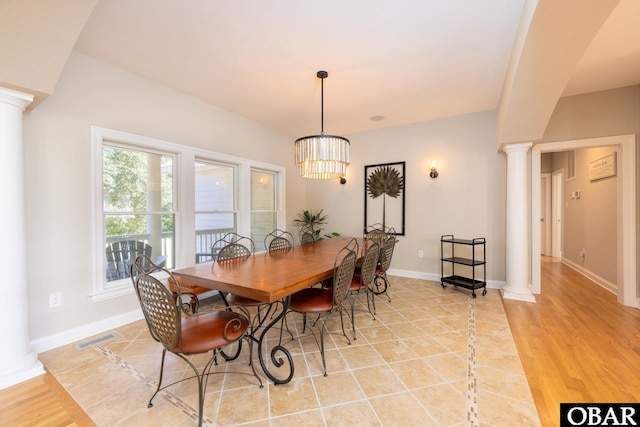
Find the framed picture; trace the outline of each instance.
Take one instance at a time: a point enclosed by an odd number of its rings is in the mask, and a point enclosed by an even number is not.
[[[385,229],[392,228],[396,235],[405,235],[405,162],[397,162],[371,165],[365,165],[365,187],[364,196],[365,200],[364,223],[365,231],[368,226],[376,224],[382,225]]]
[[[613,176],[615,176],[617,172],[616,153],[611,154],[606,156],[589,162],[588,169],[589,173],[589,177],[590,181],[593,181]]]

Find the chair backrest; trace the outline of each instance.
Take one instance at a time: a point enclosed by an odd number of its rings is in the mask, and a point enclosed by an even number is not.
[[[301,245],[303,245],[315,242],[314,236],[312,234],[305,231],[301,231],[300,236],[300,241]]]
[[[213,244],[211,248],[211,252],[213,260],[216,261],[219,259],[221,250],[228,245],[233,243],[239,246],[243,246],[249,251],[249,255],[255,254],[255,245],[252,239],[248,237],[242,236],[236,233],[228,233]],[[230,256],[228,254],[224,256],[227,258]],[[225,251],[229,252],[230,248]],[[239,248],[236,250],[240,250]]]
[[[135,261],[139,255],[144,255],[150,258],[152,251],[152,247],[144,242],[136,240],[120,240],[106,245],[105,251],[106,259],[106,272],[107,280],[113,280],[129,277],[129,268]]]
[[[266,236],[264,242],[264,246],[269,253],[276,252],[280,252],[285,251],[293,247],[293,236],[289,232],[277,229],[270,233]]]
[[[230,243],[225,246],[221,248],[217,255],[216,261],[217,263],[233,260],[238,260],[245,259],[251,256],[253,254],[248,247],[242,244],[238,243]]]
[[[167,349],[171,350],[180,344],[181,330],[181,311],[177,304],[175,299],[166,286],[148,272],[141,272],[132,277],[134,288],[150,332],[153,338],[158,341]]]
[[[360,282],[362,285],[367,286],[372,282],[374,277],[377,264],[379,258],[380,246],[377,242],[371,241],[366,243],[367,244],[361,267]]]
[[[394,235],[390,235],[386,240],[381,250],[380,255],[379,265],[382,272],[386,272],[390,265],[393,253],[396,240]]]
[[[352,239],[347,245],[338,252],[334,265],[333,288],[333,292],[334,304],[339,305],[348,297],[356,265],[358,249],[358,244],[356,239]]]

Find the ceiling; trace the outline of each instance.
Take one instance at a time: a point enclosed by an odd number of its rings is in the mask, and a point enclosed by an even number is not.
[[[47,59],[48,68],[40,66],[44,55],[66,59],[71,48],[242,116],[295,138],[320,132],[320,80],[315,77],[319,69],[330,73],[324,84],[324,132],[343,135],[498,108],[518,40],[523,10],[532,4],[556,5],[555,0],[326,0],[320,3],[296,0],[133,0],[95,0],[95,9],[89,0],[67,0],[55,2],[55,7],[66,13],[54,13],[46,0],[0,4],[0,34],[5,41],[0,40],[0,55],[13,65],[17,89],[30,86],[16,80],[30,76],[24,69],[52,75],[40,92],[51,93],[62,67]],[[568,80],[562,76],[563,96],[640,84],[640,31],[635,22],[640,14],[639,0],[598,0],[617,5],[591,43]],[[582,0],[572,0],[565,15],[544,18],[568,23]],[[25,43],[39,47],[36,61],[22,65]],[[0,71],[0,83],[12,83],[4,65]],[[62,20],[77,16],[65,26]]]
[[[320,2],[293,0],[258,1],[164,0],[111,0],[99,2],[76,43],[75,49],[290,135],[299,137],[319,133],[321,126],[320,80],[316,76],[317,70],[326,70],[330,74],[324,82],[324,129],[326,133],[346,134],[496,108],[507,69],[523,6],[523,0],[393,0],[327,0]],[[383,121],[371,121],[372,116],[385,116]]]

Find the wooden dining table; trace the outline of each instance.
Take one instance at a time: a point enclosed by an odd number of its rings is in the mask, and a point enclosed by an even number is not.
[[[258,344],[258,355],[261,366],[266,375],[276,384],[282,384],[290,381],[294,371],[293,360],[288,350],[279,343],[271,348],[270,355],[272,363],[279,368],[285,363],[281,356],[286,356],[290,369],[284,377],[277,377],[268,367],[264,359],[263,347],[266,343],[266,333],[281,320],[288,310],[291,294],[332,277],[335,261],[340,250],[350,242],[353,238],[340,236],[294,247],[286,251],[274,253],[260,253],[238,262],[220,263],[211,261],[180,269],[174,270],[173,274],[183,281],[195,285],[260,301],[269,304],[282,302],[283,310],[253,338]],[[362,238],[356,238],[359,248],[362,249],[364,242]],[[358,250],[358,260],[363,250]],[[283,372],[282,368],[277,372]]]

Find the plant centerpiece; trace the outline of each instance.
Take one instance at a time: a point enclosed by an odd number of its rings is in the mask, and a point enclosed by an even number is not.
[[[315,213],[309,210],[304,210],[292,221],[303,230],[310,233],[313,237],[315,241],[323,239],[322,231],[323,231],[322,225],[327,224],[328,215],[324,214],[322,208],[319,212]],[[339,236],[339,233],[334,232],[328,235],[326,233],[323,237],[329,237]]]

